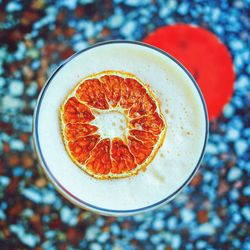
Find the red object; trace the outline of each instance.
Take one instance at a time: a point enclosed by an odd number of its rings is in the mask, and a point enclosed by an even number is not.
[[[211,120],[219,116],[225,104],[229,102],[233,93],[233,85],[235,78],[235,74],[233,68],[233,64],[230,53],[224,44],[212,33],[203,28],[184,24],[177,24],[159,28],[144,39],[144,42],[159,48],[165,51],[174,57],[184,65],[196,80],[205,98],[208,110],[210,120]]]

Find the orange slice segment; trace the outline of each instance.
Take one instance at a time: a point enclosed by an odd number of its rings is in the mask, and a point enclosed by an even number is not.
[[[83,123],[92,121],[95,118],[88,107],[85,105],[79,102],[75,97],[70,97],[72,98],[69,98],[64,106],[63,115],[64,124],[71,123],[83,122]]]
[[[105,95],[103,91],[101,82],[97,79],[87,79],[89,80],[85,80],[78,88],[76,92],[76,94],[77,98],[92,107],[95,108],[103,110],[109,108],[109,106],[105,98]]]
[[[151,114],[155,112],[156,108],[157,108],[155,103],[151,97],[147,94],[146,94],[139,100],[141,101],[136,103],[130,108],[129,115],[132,118],[136,118],[145,115]]]
[[[121,90],[120,92],[121,84],[125,80],[121,77],[114,75],[105,75],[100,78],[103,88],[104,89],[106,98],[108,102],[112,107],[116,107],[120,99],[121,95]]]
[[[119,174],[128,172],[134,169],[137,165],[134,160],[134,157],[129,150],[128,146],[119,138],[114,138],[112,142],[111,156],[112,158],[112,167],[111,172],[114,174]]]
[[[157,142],[158,138],[159,137],[155,135],[150,132],[145,132],[147,131],[133,129],[129,131],[130,135],[136,138],[136,139],[148,144],[149,145],[154,146]]]
[[[65,126],[64,131],[64,133],[67,140],[69,141],[73,141],[80,137],[84,137],[91,134],[95,133],[98,129],[96,126],[85,123],[84,124],[78,123],[72,123],[74,124],[69,123]]]
[[[81,164],[85,164],[86,160],[89,158],[91,151],[95,146],[99,140],[100,136],[98,135],[92,135],[88,136],[79,138],[77,140],[68,143],[68,147],[70,152],[70,154],[74,161]]]
[[[135,128],[139,130],[144,130],[152,133],[158,135],[161,133],[164,127],[164,123],[162,118],[155,112],[156,113],[152,114],[135,119],[131,120],[130,123],[131,124],[133,128]]]
[[[121,87],[121,95],[120,106],[125,109],[127,109],[129,108],[139,100],[143,97],[146,92],[145,88],[136,80],[132,78],[126,78],[125,81],[122,82]]]
[[[89,159],[87,162],[86,167],[90,172],[91,173],[95,174],[100,176],[108,174],[110,172],[112,165],[111,166],[110,151],[110,139],[102,139],[93,150]]]
[[[131,152],[135,158],[137,164],[141,164],[145,162],[151,153],[153,149],[153,146],[150,144],[140,141],[135,138],[131,136],[128,136],[128,142],[129,148]]]

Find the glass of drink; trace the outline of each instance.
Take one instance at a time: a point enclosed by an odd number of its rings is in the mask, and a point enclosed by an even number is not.
[[[156,48],[140,42],[124,41],[110,41],[97,44],[73,55],[59,66],[48,80],[40,94],[34,114],[33,127],[33,138],[36,154],[41,168],[50,181],[63,196],[77,206],[100,214],[114,216],[131,215],[152,210],[170,201],[191,181],[198,169],[203,157],[208,135],[208,117],[205,102],[198,85],[190,74],[178,61],[168,54]]]

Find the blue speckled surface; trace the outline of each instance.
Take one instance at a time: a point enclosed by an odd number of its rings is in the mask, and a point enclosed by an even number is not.
[[[88,249],[92,250],[107,249],[229,249],[250,249],[250,85],[250,1],[163,1],[135,0],[93,1],[89,0],[69,1],[52,1],[39,0],[27,2],[9,1],[0,1],[0,143],[0,249]],[[61,197],[39,172],[33,156],[31,137],[33,110],[40,90],[48,77],[60,62],[75,52],[97,42],[112,39],[122,39],[141,40],[157,27],[178,22],[194,24],[204,27],[216,34],[229,49],[232,55],[237,76],[234,86],[235,91],[232,100],[225,108],[222,115],[210,123],[210,136],[205,157],[201,169],[190,185],[172,202],[153,212],[131,217],[117,218],[100,216],[78,209]]]

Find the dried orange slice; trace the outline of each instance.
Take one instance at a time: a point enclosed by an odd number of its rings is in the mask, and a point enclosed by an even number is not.
[[[165,120],[161,112],[159,102],[149,87],[134,75],[121,71],[104,71],[86,77],[79,82],[73,90],[66,98],[61,107],[60,112],[60,118],[61,130],[64,144],[67,152],[73,161],[83,170],[90,175],[99,179],[118,178],[131,176],[137,174],[141,169],[145,169],[153,159],[157,153],[164,140],[167,128]],[[121,126],[123,136],[108,136],[103,132],[102,123],[97,125],[99,115],[117,113],[124,115],[125,127]],[[113,131],[111,126],[107,129]]]

